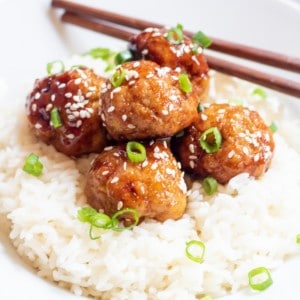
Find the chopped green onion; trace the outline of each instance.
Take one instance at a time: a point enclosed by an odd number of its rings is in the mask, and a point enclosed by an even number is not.
[[[205,252],[205,245],[203,242],[195,240],[192,240],[186,243],[186,245],[185,252],[187,257],[193,261],[199,263],[200,263],[203,261]]]
[[[106,214],[97,212],[97,213],[90,216],[89,216],[88,220],[91,225],[97,228],[106,228],[104,229],[110,228],[111,224],[111,218],[107,215]]]
[[[96,240],[101,238],[101,235],[95,236],[93,235],[93,231],[94,227],[91,223],[89,231],[89,236],[91,240]]]
[[[81,209],[77,211],[77,217],[79,221],[84,222],[89,222],[90,217],[96,214],[97,214],[97,212],[94,208],[90,207],[85,207],[81,208]]]
[[[115,57],[115,64],[118,65],[128,61],[131,61],[133,58],[133,56],[130,50],[123,50],[125,51],[118,52]]]
[[[65,70],[65,66],[63,62],[61,60],[58,60],[50,62],[46,65],[46,67],[48,75],[52,75],[60,73],[64,71]]]
[[[74,69],[82,69],[87,67],[85,65],[81,65],[79,64],[77,65],[72,65],[71,67],[72,71]]]
[[[59,112],[57,108],[53,108],[50,113],[50,117],[51,123],[54,128],[58,128],[62,126],[62,123]]]
[[[185,132],[186,131],[182,130],[178,132],[175,136],[177,138],[184,136]]]
[[[271,277],[270,272],[264,267],[257,267],[259,268],[252,269],[248,274],[249,284],[251,288],[255,290],[262,291],[266,289],[271,285],[272,285],[273,281]]]
[[[170,42],[174,44],[178,44],[182,43],[183,39],[183,26],[180,24],[176,24],[178,25],[174,28],[170,29],[167,33],[167,38]]]
[[[300,244],[300,234],[297,234],[296,237],[296,243],[299,244]]]
[[[252,91],[252,95],[255,96],[256,96],[261,99],[264,100],[266,100],[267,96],[267,94],[265,90],[261,88],[258,87],[256,88]]]
[[[197,111],[198,113],[203,112],[205,108],[204,107],[200,102],[197,107]]]
[[[26,157],[25,162],[23,167],[23,171],[27,172],[29,174],[36,176],[40,176],[42,172],[43,168],[43,164],[39,161],[39,156],[33,153],[30,154],[30,155]]]
[[[111,219],[111,229],[117,231],[122,231],[128,229],[130,229],[137,225],[139,221],[139,215],[136,209],[126,208],[124,209],[119,211],[114,214]],[[134,219],[134,222],[128,226],[121,227],[120,225],[119,218],[121,216],[128,213],[133,215]]]
[[[273,121],[270,125],[269,127],[272,133],[275,133],[278,129],[278,128],[275,122]]]
[[[144,146],[140,143],[133,141],[131,141],[127,143],[126,148],[126,152],[128,157],[130,161],[135,162],[143,162],[146,158],[146,150]]]
[[[118,68],[112,76],[110,80],[113,86],[115,87],[119,87],[123,82],[125,78],[126,72],[125,74],[125,70],[121,67],[119,68]]]
[[[215,193],[217,191],[218,187],[218,183],[215,178],[209,176],[205,178],[202,183],[204,190],[205,191],[207,195],[211,195]]]
[[[200,136],[199,141],[201,148],[207,153],[213,153],[217,152],[220,148],[222,141],[222,136],[218,128],[216,127],[212,127],[208,129]]]
[[[200,45],[204,48],[208,48],[212,43],[212,39],[211,41],[202,31],[198,31],[198,32],[194,34],[192,38],[193,42]]]
[[[113,53],[109,48],[94,48],[90,50],[89,51],[89,52],[85,54],[88,55],[95,59],[96,59],[100,58],[104,60],[108,60],[112,56],[114,55],[114,51]]]
[[[192,85],[187,74],[180,74],[179,77],[179,82],[180,88],[183,92],[188,93],[192,91]]]
[[[243,100],[238,98],[232,98],[234,99],[230,99],[229,102],[230,104],[238,106],[243,106]]]

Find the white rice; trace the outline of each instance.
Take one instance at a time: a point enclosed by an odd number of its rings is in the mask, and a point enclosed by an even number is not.
[[[275,96],[271,96],[265,101],[255,99],[250,92],[253,86],[212,72],[212,83],[211,96],[215,100],[242,98],[245,105],[257,108],[268,124],[274,120],[280,129],[275,135],[276,149],[272,165],[268,172],[258,180],[254,180],[245,173],[233,178],[227,186],[219,186],[219,191],[215,196],[205,197],[200,182],[194,182],[188,193],[189,201],[186,213],[179,221],[169,220],[163,223],[147,220],[132,230],[119,233],[108,230],[102,231],[100,240],[92,241],[88,235],[89,226],[76,220],[77,211],[85,202],[83,191],[85,173],[93,156],[75,161],[55,151],[53,147],[38,142],[29,131],[24,113],[24,98],[14,103],[5,101],[5,95],[1,94],[0,104],[0,217],[7,216],[11,223],[9,236],[18,253],[35,267],[39,275],[53,281],[79,295],[89,295],[103,299],[155,299],[159,300],[180,299],[199,299],[207,293],[216,298],[248,286],[248,271],[258,266],[264,266],[272,270],[297,253],[299,248],[295,241],[296,234],[300,232],[300,169],[299,122],[289,117],[287,108]],[[185,254],[185,243],[192,239],[199,239],[206,244],[205,261],[199,264],[188,259]],[[45,168],[42,176],[37,178],[22,172],[24,158],[31,152],[38,154]],[[74,57],[69,65],[84,63],[89,59]],[[97,72],[102,72],[104,64],[97,62]]]

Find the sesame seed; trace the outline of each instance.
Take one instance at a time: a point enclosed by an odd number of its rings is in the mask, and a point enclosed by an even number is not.
[[[66,93],[65,94],[66,99],[67,98],[71,98],[72,97],[72,93],[70,92]]]
[[[113,155],[113,156],[118,157],[120,157],[120,154],[118,152],[114,152]]]
[[[133,67],[139,67],[140,66],[140,62],[138,61],[137,61],[133,63]]]
[[[155,75],[152,73],[148,73],[146,76],[147,79],[151,78]]]
[[[254,161],[257,162],[258,161],[260,157],[259,153],[258,153],[254,155]]]
[[[189,144],[189,147],[188,145],[189,150],[191,153],[195,153],[195,145],[193,144]]]
[[[109,151],[113,149],[113,147],[111,146],[106,147],[104,149],[105,151]]]
[[[124,122],[127,120],[127,115],[125,114],[123,114],[122,117],[121,117]]]
[[[227,156],[229,159],[233,157],[235,153],[234,149],[233,151],[232,149],[228,154]]]
[[[137,82],[134,80],[132,80],[128,82],[128,85],[133,85]]]
[[[75,84],[77,85],[81,83],[82,82],[82,78],[76,78],[74,81]]]
[[[119,177],[114,177],[111,181],[111,183],[117,183],[119,181]]]
[[[162,114],[164,115],[168,115],[169,114],[168,110],[162,110]]]
[[[103,174],[104,176],[110,173],[108,172],[110,171],[106,170],[102,172],[102,176]]]
[[[52,100],[50,101],[55,101],[56,95],[57,94],[52,94],[50,98]]]
[[[249,155],[249,150],[245,145],[243,148],[243,153],[247,155]]]
[[[176,95],[172,95],[168,98],[172,101],[177,101],[178,99],[178,97]]]
[[[128,124],[127,126],[129,129],[133,129],[137,127],[136,126],[132,124]]]
[[[34,104],[32,104],[31,108],[34,113],[37,109],[37,106],[34,102]]]
[[[43,126],[39,123],[36,123],[34,127],[37,129],[41,129],[42,127]]]
[[[41,95],[41,93],[37,92],[34,97],[35,101],[36,100],[40,99]]]
[[[124,162],[123,165],[123,170],[126,171],[127,167],[127,162]]]
[[[68,134],[65,136],[69,139],[74,139],[75,137],[75,135],[71,133],[72,134]]]
[[[158,165],[155,161],[151,166],[152,171],[153,170],[157,169]]]
[[[46,111],[50,111],[53,107],[53,104],[52,103],[48,103],[46,107]]]
[[[66,86],[66,84],[64,83],[60,83],[62,84],[59,84],[58,88],[65,88]]]
[[[93,92],[87,92],[85,96],[86,98],[90,98],[93,94]]]
[[[123,206],[123,202],[122,201],[118,201],[117,206],[117,210],[120,210]]]
[[[146,160],[144,161],[143,162],[141,166],[143,167],[143,168],[147,166],[148,165],[148,161]]]
[[[142,55],[146,55],[150,52],[149,51],[148,49],[144,49],[141,51]]]
[[[198,65],[200,65],[200,63],[197,58],[197,57],[193,55],[191,59]]]
[[[195,167],[195,162],[192,160],[190,160],[189,163],[190,168],[194,169]]]
[[[202,113],[201,115],[201,119],[204,121],[205,121],[209,118],[208,117],[207,115]]]
[[[114,106],[110,106],[107,110],[108,113],[110,113],[114,111],[115,109],[115,107]]]
[[[191,160],[196,160],[197,158],[197,156],[195,155],[190,155],[189,158]]]
[[[77,129],[78,128],[82,125],[82,120],[77,120],[76,125]]]
[[[172,175],[172,177],[175,177],[176,173],[174,169],[168,168],[166,168],[166,172],[168,175]]]

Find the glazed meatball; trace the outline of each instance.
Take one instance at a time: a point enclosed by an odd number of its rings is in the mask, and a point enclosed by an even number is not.
[[[29,122],[36,136],[45,143],[53,145],[58,151],[71,156],[78,156],[82,154],[94,152],[100,152],[106,144],[106,131],[103,127],[99,113],[99,100],[101,85],[105,83],[107,79],[97,76],[91,69],[83,68],[76,68],[56,75],[52,75],[36,81],[33,89],[27,98],[26,107]]]
[[[102,99],[102,106],[103,108],[101,116],[111,137],[118,141],[153,138],[166,137],[171,136],[177,132],[190,125],[197,116],[197,109],[198,101],[195,92],[185,92],[180,88],[179,79],[179,73],[167,67],[161,67],[155,63],[150,61],[141,60],[139,61],[128,62],[118,67],[117,72],[125,74],[125,78],[119,86],[115,87],[109,83],[103,90]]]
[[[191,39],[184,35],[182,41],[178,42],[171,41],[168,37],[168,31],[165,29],[151,28],[147,28],[139,34],[133,37],[130,41],[130,48],[136,59],[145,59],[153,61],[157,63],[161,66],[166,66],[174,69],[178,68],[189,75],[194,88],[197,92],[200,100],[204,99],[207,93],[208,83],[208,74],[209,68],[204,56],[202,48],[198,45],[193,43]]]
[[[94,208],[98,210],[103,210],[106,214],[111,215],[121,209],[128,208],[132,208],[138,211],[140,218],[150,217],[162,222],[167,219],[179,219],[183,214],[186,207],[186,187],[183,178],[183,174],[178,167],[177,163],[167,145],[166,142],[157,141],[153,141],[145,145],[146,153],[146,159],[142,162],[132,162],[128,157],[124,146],[118,146],[108,147],[96,157],[87,176],[87,180],[85,190],[88,203]]]
[[[273,154],[274,148],[274,142],[272,134],[269,128],[264,122],[258,113],[245,107],[236,106],[232,106],[228,104],[211,104],[205,107],[204,111],[200,113],[198,119],[185,132],[183,136],[172,138],[172,148],[181,162],[184,169],[190,173],[200,178],[203,178],[209,175],[214,177],[220,184],[225,184],[233,177],[244,172],[256,178],[260,176],[269,168]],[[209,133],[209,128],[217,128],[221,136],[221,143],[219,149],[216,147],[216,136],[213,132]],[[209,145],[208,152],[201,146],[199,140],[201,136],[203,141]]]

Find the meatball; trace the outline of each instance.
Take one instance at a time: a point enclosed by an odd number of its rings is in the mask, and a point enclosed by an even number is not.
[[[32,92],[28,95],[26,105],[27,113],[29,122],[36,136],[45,143],[53,145],[58,151],[71,156],[78,156],[82,154],[93,152],[99,152],[106,146],[106,131],[103,127],[99,113],[99,100],[101,85],[106,83],[107,79],[97,76],[91,69],[83,68],[76,68],[69,71],[47,77],[36,81]]]
[[[212,104],[205,107],[195,122],[185,132],[183,136],[172,138],[172,148],[178,157],[184,169],[190,173],[200,178],[205,177],[209,175],[214,177],[219,183],[226,184],[233,177],[244,172],[256,178],[262,175],[269,167],[272,159],[274,148],[274,142],[272,134],[269,128],[264,122],[258,113],[245,107],[236,106],[232,106],[228,104]],[[214,149],[216,141],[214,133],[209,133],[205,131],[211,128],[218,128],[222,141],[220,147],[209,153],[200,145],[199,141],[200,137],[206,136],[206,142]]]
[[[101,116],[111,137],[118,141],[153,138],[166,137],[171,136],[177,132],[190,125],[197,116],[197,108],[198,102],[197,97],[194,91],[189,92],[185,92],[181,90],[178,78],[180,74],[178,72],[167,67],[161,67],[155,63],[150,61],[141,60],[139,61],[128,62],[118,67],[117,72],[123,72],[125,78],[119,86],[115,87],[109,84],[103,89],[102,100],[102,104],[103,108]]]
[[[130,49],[133,53],[135,58],[140,59],[145,59],[153,61],[157,63],[161,66],[166,66],[174,69],[178,68],[189,75],[194,88],[197,92],[200,100],[204,99],[207,94],[208,82],[208,74],[209,68],[204,56],[202,48],[198,45],[192,42],[190,38],[183,36],[182,41],[176,42],[173,41],[168,38],[168,31],[165,29],[151,28],[147,28],[139,34],[131,38],[130,43]]]
[[[153,141],[145,145],[146,153],[146,159],[142,162],[132,162],[128,157],[124,145],[107,147],[103,152],[99,154],[93,162],[90,171],[88,172],[85,190],[88,203],[94,208],[98,210],[103,210],[106,214],[111,215],[121,209],[128,208],[132,208],[138,211],[140,218],[150,217],[162,222],[168,219],[179,219],[183,214],[186,207],[186,186],[183,178],[183,174],[178,167],[177,163],[167,145],[166,142],[157,141]]]

